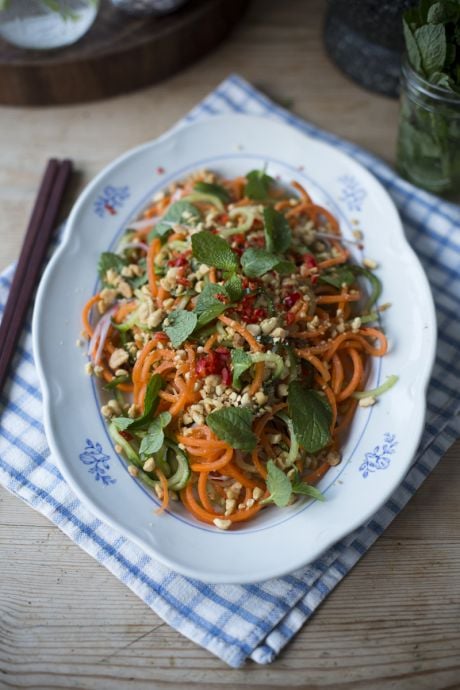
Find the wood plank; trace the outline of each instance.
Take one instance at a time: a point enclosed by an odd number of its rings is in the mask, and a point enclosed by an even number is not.
[[[459,445],[449,452],[412,501],[349,576],[339,586],[275,664],[268,668],[249,665],[237,673],[168,627],[131,592],[45,520],[2,491],[0,541],[3,574],[0,619],[0,667],[18,687],[124,688],[130,678],[130,687],[180,688],[183,684],[203,688],[233,687],[384,688],[452,688],[459,677],[460,642],[458,574],[460,570],[459,530],[460,522],[455,488],[460,480]],[[11,540],[11,517],[16,512],[17,520]],[[446,512],[452,517],[447,523],[441,518]],[[28,514],[37,515],[32,525]]]

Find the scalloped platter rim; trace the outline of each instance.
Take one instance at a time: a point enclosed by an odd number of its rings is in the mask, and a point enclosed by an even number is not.
[[[213,583],[251,583],[285,575],[317,559],[326,549],[368,520],[386,501],[410,468],[423,430],[427,387],[435,356],[436,328],[434,305],[426,276],[404,233],[396,208],[381,184],[357,162],[331,146],[274,120],[238,114],[212,117],[203,122],[177,127],[159,138],[130,151],[106,167],[83,191],[69,216],[62,241],[47,268],[38,290],[33,321],[34,353],[43,394],[45,430],[52,455],[70,487],[93,514],[139,545],[148,555],[184,575]],[[159,190],[196,169],[207,168],[231,176],[262,167],[288,184],[293,178],[306,185],[315,200],[338,216],[345,238],[358,228],[364,232],[365,255],[378,260],[378,274],[384,283],[381,303],[390,302],[393,306],[381,316],[390,343],[389,354],[372,365],[370,388],[395,373],[400,381],[371,408],[358,410],[339,466],[332,468],[318,486],[327,497],[324,503],[305,501],[284,509],[264,510],[250,525],[226,532],[194,521],[178,503],[165,515],[156,516],[157,498],[129,476],[124,461],[116,454],[100,412],[100,394],[91,378],[84,373],[85,358],[75,344],[81,330],[80,311],[88,296],[96,291],[98,255],[115,245],[125,227]],[[400,291],[400,276],[405,275],[404,290]]]

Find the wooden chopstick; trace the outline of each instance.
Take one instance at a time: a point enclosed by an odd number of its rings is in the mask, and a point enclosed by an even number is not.
[[[0,328],[0,392],[3,388],[9,369],[24,323],[54,231],[60,206],[72,171],[72,163],[68,159],[61,162],[51,158],[46,167],[31,216],[12,283]]]

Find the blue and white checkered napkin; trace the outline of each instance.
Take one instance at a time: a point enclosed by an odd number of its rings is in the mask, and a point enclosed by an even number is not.
[[[301,120],[275,104],[239,77],[233,76],[225,81],[184,119],[189,122],[229,112],[239,112],[265,116],[289,123],[309,135],[329,142],[357,159],[380,179],[398,206],[408,236],[425,266],[436,303],[439,328],[439,342],[436,363],[428,394],[428,416],[416,463],[386,505],[365,525],[341,541],[310,566],[286,577],[248,586],[211,586],[178,575],[155,562],[138,547],[93,516],[77,499],[58,472],[48,449],[42,425],[41,396],[31,351],[30,318],[25,329],[2,401],[4,407],[0,435],[0,479],[3,485],[50,519],[72,539],[125,583],[169,624],[234,667],[241,666],[248,657],[259,663],[270,663],[333,589],[369,548],[405,505],[460,433],[459,403],[460,377],[460,321],[457,314],[460,297],[460,209],[419,190],[397,177],[391,169],[369,154]],[[0,277],[0,310],[5,303],[13,271],[11,267]]]

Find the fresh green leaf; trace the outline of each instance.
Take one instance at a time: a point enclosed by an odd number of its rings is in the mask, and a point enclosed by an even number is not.
[[[253,170],[246,175],[247,182],[245,188],[245,196],[246,196],[252,199],[261,200],[265,200],[268,196],[269,189],[274,180],[262,170]]]
[[[444,0],[445,1],[433,3],[427,12],[427,22],[433,24],[453,22],[458,21],[460,12],[460,4],[457,2],[451,2]]]
[[[164,329],[170,340],[173,347],[177,348],[192,334],[197,324],[197,315],[193,312],[185,310],[175,310],[168,315],[169,325],[164,328]]]
[[[324,495],[315,487],[308,484],[302,482],[292,483],[292,493],[304,495],[320,501],[325,501]]]
[[[430,77],[430,83],[441,87],[450,90],[454,89],[455,85],[452,79],[448,74],[441,72],[434,72]]]
[[[217,297],[218,294],[227,296],[223,286],[210,283],[206,283],[198,298],[194,311],[197,316],[197,328],[201,328],[208,323],[216,318],[226,310],[229,305],[221,301]]]
[[[238,267],[238,258],[224,239],[207,231],[202,231],[192,235],[192,251],[194,258],[207,265],[227,271],[232,272],[236,271]]]
[[[316,453],[327,445],[331,441],[330,427],[332,419],[332,413],[331,408],[324,395],[317,391],[305,388],[300,382],[294,381],[289,384],[288,401],[288,411],[293,423],[295,433],[300,446],[311,453]]]
[[[223,287],[225,292],[229,298],[230,302],[238,302],[242,299],[243,295],[243,291],[242,282],[238,275],[234,274],[226,281]]]
[[[107,390],[111,390],[117,388],[118,384],[125,383],[129,381],[129,376],[127,375],[120,375],[122,376],[117,376],[104,385],[104,389]]]
[[[198,330],[223,314],[228,307],[229,306],[225,304],[216,299],[209,305],[206,310],[200,313],[197,323]]]
[[[243,271],[247,277],[259,277],[271,270],[276,270],[282,273],[291,273],[295,271],[295,266],[292,262],[284,260],[278,256],[272,254],[266,250],[257,248],[249,248],[242,254],[241,261]]]
[[[240,407],[225,407],[208,414],[206,423],[216,435],[220,439],[227,442],[232,448],[250,451],[256,447],[257,442],[257,438],[252,429],[252,415],[248,409]]]
[[[133,430],[140,429],[146,425],[150,420],[153,413],[154,413],[158,403],[158,395],[165,382],[163,378],[158,374],[154,374],[149,381],[147,387],[144,400],[144,407],[143,414],[139,417],[132,419],[128,417],[120,417],[112,419],[112,422],[117,429],[122,431],[128,429]]]
[[[291,261],[282,259],[280,259],[278,264],[276,265],[275,269],[278,273],[283,274],[291,274],[295,272],[296,268],[295,264]]]
[[[348,286],[353,284],[355,281],[355,277],[352,271],[347,267],[342,268],[333,270],[323,274],[320,276],[319,281],[321,283],[325,283],[333,286],[337,288],[337,289],[341,289],[342,285],[345,284]]]
[[[125,265],[125,262],[119,255],[112,252],[103,252],[100,256],[98,264],[98,273],[100,279],[104,285],[109,285],[109,284],[106,278],[106,273],[111,269],[118,273],[120,273],[122,269]]]
[[[267,464],[267,477],[266,482],[270,495],[260,503],[274,502],[279,507],[285,507],[288,505],[292,491],[291,482],[285,473],[274,464],[273,460],[269,460]]]
[[[242,385],[240,378],[244,372],[248,370],[253,363],[250,355],[243,350],[235,349],[231,349],[231,361],[233,374],[233,378],[232,383],[233,387],[239,389]]]
[[[284,215],[276,210],[272,207],[266,207],[263,212],[265,239],[267,251],[273,254],[281,254],[287,251],[291,242],[291,229]]]
[[[202,218],[201,213],[197,207],[186,201],[180,200],[173,203],[149,235],[149,240],[156,236],[162,236],[172,229],[172,224],[179,224],[194,225]]]
[[[420,53],[422,66],[424,73],[429,77],[433,72],[442,71],[446,57],[446,34],[444,25],[440,24],[430,24],[422,26],[415,31],[414,36],[418,48]]]
[[[230,195],[226,189],[220,185],[212,183],[208,183],[199,181],[194,184],[194,189],[199,192],[212,195],[217,197],[226,204],[231,201]]]
[[[169,424],[172,418],[170,412],[162,412],[157,416],[149,426],[146,434],[142,439],[139,450],[140,453],[145,456],[151,455],[159,451],[164,442],[164,433],[163,429]]]
[[[131,278],[127,279],[127,280],[133,289],[137,289],[143,286],[144,285],[148,282],[148,276],[146,272],[145,273],[139,276],[135,276]]]
[[[410,62],[412,66],[415,71],[420,72],[421,70],[422,62],[420,52],[416,41],[413,33],[407,21],[405,16],[403,19],[403,28],[406,47],[408,57]]]

